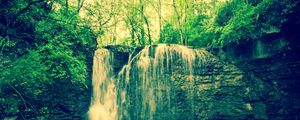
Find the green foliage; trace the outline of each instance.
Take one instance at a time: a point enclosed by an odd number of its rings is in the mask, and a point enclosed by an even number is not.
[[[46,13],[45,2],[41,1],[31,5],[31,1],[23,0],[11,0],[7,1],[1,0],[0,7],[1,14],[0,15],[1,20],[0,21],[0,40],[1,38],[0,44],[1,52],[5,55],[9,55],[13,57],[15,57],[15,55],[18,55],[27,53],[29,49],[34,49],[36,48],[38,44],[42,44],[43,42],[44,41],[39,41],[35,39],[34,30],[37,20],[38,22]],[[37,44],[32,44],[35,43]]]
[[[11,106],[20,109],[16,112],[24,113],[37,114],[34,108],[39,109],[40,107],[47,108],[48,106],[38,104],[33,108],[30,102],[25,101],[38,101],[40,97],[45,95],[51,85],[52,86],[55,82],[64,83],[68,82],[75,85],[86,86],[88,78],[87,67],[87,61],[96,47],[96,38],[90,27],[89,27],[80,19],[76,10],[71,8],[67,11],[64,9],[60,9],[56,11],[48,9],[51,5],[42,0],[35,3],[32,1],[13,0],[11,1],[1,1],[0,15],[2,19],[0,21],[0,73],[0,99],[6,101],[9,99],[17,99],[18,104]],[[9,108],[0,107],[4,109],[0,114],[4,114]],[[3,115],[0,115],[0,119],[2,119]]]
[[[100,38],[98,45],[107,45],[104,42],[112,26],[117,27],[117,23],[122,19],[130,34],[121,43],[131,46],[135,46],[151,44],[151,38],[150,29],[153,22],[146,12],[149,10],[150,6],[155,6],[154,2],[148,3],[142,0],[135,3],[125,2],[124,8],[114,9],[120,4],[111,2],[103,3],[99,3],[94,6],[86,6],[87,16],[94,19],[83,19],[79,17],[79,12],[77,7],[66,5],[66,1],[62,0],[49,1],[43,0],[0,0],[0,82],[1,90],[0,95],[3,96],[2,91],[9,91],[10,94],[0,98],[0,101],[7,101],[10,99],[17,99],[11,110],[5,107],[5,110],[21,112],[33,110],[16,110],[23,107],[21,97],[23,95],[30,99],[38,101],[38,97],[45,93],[50,85],[57,82],[67,81],[75,84],[86,85],[88,77],[87,65],[97,44],[96,37]],[[177,44],[181,43],[181,33],[184,40],[187,40],[187,45],[194,46],[205,47],[209,46],[220,47],[233,43],[241,43],[245,41],[260,39],[265,35],[277,33],[281,32],[282,25],[288,20],[287,15],[293,12],[292,9],[296,7],[297,2],[290,0],[229,0],[220,4],[215,0],[209,3],[201,2],[197,4],[190,0],[178,0],[176,5],[177,15],[172,15],[169,20],[160,13],[160,5],[153,7],[160,16],[160,34],[159,43]],[[124,14],[121,19],[117,18],[117,14],[124,9]],[[61,5],[60,8],[53,8],[54,1]],[[46,113],[48,108],[45,106],[40,106]],[[109,39],[117,37],[113,35]],[[19,96],[17,90],[21,91]],[[95,28],[94,23],[98,24]]]
[[[16,61],[12,63],[8,69],[1,69],[1,76],[5,76],[3,77],[2,78],[2,82],[9,83],[22,83],[19,85],[29,84],[33,84],[36,82],[43,82],[48,81],[48,78],[46,74],[45,74],[48,69],[47,66],[41,63],[43,56],[36,52],[29,52],[29,53],[23,56]]]
[[[224,3],[226,4],[222,4],[222,7],[221,5],[216,15],[215,19],[214,23],[215,22],[217,26],[225,26],[233,16],[234,13],[233,12],[234,9],[237,9],[233,7],[237,7],[232,3]]]
[[[178,44],[180,43],[180,39],[179,30],[175,28],[169,23],[167,24],[166,24],[161,32],[161,38],[159,40],[160,43],[165,43],[174,44]]]
[[[245,41],[258,39],[262,37],[263,35],[268,34],[280,32],[280,28],[282,24],[287,20],[286,16],[290,10],[294,7],[296,3],[288,0],[281,1],[277,0],[270,0],[254,1],[251,3],[234,0],[228,3],[220,8],[216,17],[215,22],[220,26],[221,30],[222,28],[220,38],[217,39],[212,43],[217,46],[222,46],[230,43],[237,42],[241,42]]]
[[[35,32],[33,33],[36,37],[35,39],[38,41],[45,41],[46,44],[39,45],[33,52],[28,53],[24,56],[17,59],[16,63],[11,64],[12,68],[8,69],[6,73],[11,73],[6,75],[5,79],[11,79],[9,80],[17,79],[13,76],[17,76],[23,80],[18,80],[21,84],[26,83],[29,81],[33,82],[37,79],[36,77],[40,76],[39,80],[42,81],[53,80],[57,79],[62,80],[67,80],[78,81],[84,84],[86,79],[87,74],[86,69],[86,58],[85,53],[93,51],[96,45],[94,41],[95,39],[91,31],[88,27],[82,26],[78,26],[78,20],[75,13],[70,13],[66,16],[62,15],[64,13],[51,13],[49,17],[53,16],[50,20],[48,19],[42,20],[36,23]],[[1,43],[6,45],[2,47],[5,47],[11,45],[6,42]],[[40,66],[41,64],[40,69],[34,67]],[[63,21],[68,19],[70,21]],[[6,37],[1,39],[7,39]],[[22,73],[26,72],[27,74]]]
[[[260,35],[260,33],[254,31],[257,31],[258,27],[259,26],[256,26],[257,23],[255,17],[256,14],[254,10],[254,7],[250,5],[245,3],[241,3],[237,4],[235,3],[237,2],[233,2],[228,4],[235,4],[231,6],[237,5],[234,8],[236,9],[232,9],[233,15],[228,21],[227,24],[225,24],[221,31],[222,33],[220,37],[217,41],[214,42],[214,44],[219,45],[225,45],[232,42],[237,42],[241,40],[257,39]],[[222,22],[225,23],[227,22]]]
[[[200,46],[205,47],[209,46],[220,47],[233,43],[240,43],[252,40],[259,39],[263,36],[268,34],[279,33],[282,25],[287,21],[287,15],[293,12],[292,9],[296,6],[297,2],[288,0],[250,0],[252,1],[244,0],[231,0],[218,5],[213,2],[208,4],[212,5],[202,5],[202,10],[197,9],[200,11],[205,11],[206,6],[215,6],[216,8],[210,11],[210,14],[205,13],[193,14],[189,11],[188,12],[189,18],[185,21],[180,21],[184,23],[183,35],[188,41],[188,45],[195,46]],[[175,31],[178,31],[178,27],[175,27],[170,24],[166,24],[162,31],[162,35],[167,33],[167,37],[163,36],[159,39],[164,39],[164,41],[160,40],[159,42],[168,43],[179,43],[180,39]],[[174,18],[170,21],[174,23]]]
[[[212,38],[212,34],[208,32],[210,32],[211,31],[207,31],[207,27],[208,27],[206,23],[205,23],[208,18],[208,16],[203,15],[199,15],[192,19],[186,24],[186,25],[188,29],[186,30],[186,34],[188,37],[188,45],[193,46],[201,46],[199,47],[207,46],[209,42]]]
[[[75,82],[79,82],[85,84],[86,77],[87,75],[85,61],[85,57],[83,54],[75,55],[74,54],[72,50],[62,46],[58,47],[55,45],[49,44],[42,48],[43,49],[39,52],[45,56],[43,59],[43,65],[44,63],[48,67],[47,76],[53,80],[70,80]]]

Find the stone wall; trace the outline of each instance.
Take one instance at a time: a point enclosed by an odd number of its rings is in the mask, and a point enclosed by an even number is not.
[[[300,97],[300,83],[299,79],[300,75],[300,60],[298,56],[299,49],[294,47],[287,49],[290,41],[281,41],[284,39],[280,39],[271,42],[277,47],[268,49],[270,43],[262,41],[259,43],[252,43],[230,46],[222,49],[212,50],[213,55],[207,59],[207,63],[194,69],[194,76],[191,78],[179,64],[174,65],[172,72],[166,72],[167,79],[172,80],[171,98],[169,98],[171,102],[170,109],[166,109],[166,105],[161,103],[155,114],[155,119],[175,119],[179,120],[206,119],[299,119],[300,105],[298,101]],[[22,117],[29,119],[87,119],[86,114],[88,110],[90,99],[92,86],[77,85],[69,81],[58,81],[53,84],[41,86],[44,93],[38,96],[24,96],[26,101],[31,102],[25,105],[18,95],[12,88],[8,87],[5,90],[3,87],[1,92],[8,94],[0,99],[2,108],[6,109],[0,114],[0,119],[15,118],[22,119]],[[129,48],[118,46],[110,46],[108,47],[114,54],[115,60],[114,67],[116,74],[126,64],[130,53],[134,55],[142,49],[140,48]],[[92,74],[91,67],[92,64],[90,60],[88,69]],[[165,90],[157,90],[158,91],[162,92]],[[267,52],[263,51],[271,50]],[[22,89],[17,90],[22,91]]]
[[[265,86],[256,83],[262,81],[251,81],[246,73],[242,70],[234,65],[230,64],[212,56],[212,57],[208,59],[207,63],[195,70],[192,83],[186,78],[190,76],[186,74],[182,74],[182,70],[179,69],[172,74],[172,79],[174,82],[174,87],[173,87],[176,91],[173,92],[174,98],[173,97],[174,103],[174,119],[186,119],[190,120],[195,119],[266,119],[267,117],[265,104],[259,100],[257,100],[261,95],[262,97],[262,92]]]
[[[299,91],[300,83],[300,62],[299,51],[300,53],[299,35],[287,36],[280,34],[278,35],[269,35],[273,37],[266,36],[264,40],[257,40],[239,44],[233,44],[226,46],[222,49],[217,50],[217,52],[213,51],[217,57],[218,55],[222,60],[229,61],[246,73],[248,77],[248,81],[252,82],[254,86],[249,87],[254,90],[254,93],[260,93],[260,96],[253,100],[264,104],[268,119],[299,119],[300,105],[298,101],[300,97],[300,89]]]
[[[252,41],[254,42],[228,46],[222,49],[210,51],[215,55],[209,58],[208,63],[200,68],[195,70],[192,83],[188,77],[189,77],[179,65],[170,73],[165,73],[168,78],[172,80],[171,99],[171,113],[165,111],[163,103],[155,114],[157,119],[299,119],[300,105],[298,101],[300,97],[300,80],[300,66],[299,49],[297,43],[292,43],[288,40],[281,38],[268,41]]]
[[[211,119],[266,119],[270,118],[268,115],[268,103],[263,99],[269,88],[262,79],[257,79],[254,75],[247,72],[233,64],[211,54],[207,59],[206,63],[201,65],[199,64],[193,71],[194,73],[192,78],[186,69],[182,68],[181,64],[173,64],[172,70],[164,73],[165,74],[163,80],[171,81],[171,90],[169,94],[166,89],[157,89],[153,92],[162,94],[163,98],[156,99],[157,105],[154,115],[155,120],[165,119],[176,120]],[[116,57],[122,58],[123,60],[114,59],[119,62],[124,60],[116,49],[112,51],[118,55]],[[133,104],[131,109],[136,109],[140,111],[137,103],[129,103]],[[138,114],[133,111],[137,110],[130,110],[133,112],[130,118],[137,118]],[[135,89],[137,82],[132,82],[130,89]],[[138,95],[131,95],[133,100]],[[127,57],[129,53],[122,53]],[[170,99],[171,104],[167,104]],[[128,90],[132,92],[137,90]],[[119,63],[115,63],[115,65],[119,65]],[[115,69],[119,69],[119,67],[115,67]],[[170,98],[166,97],[170,94]]]

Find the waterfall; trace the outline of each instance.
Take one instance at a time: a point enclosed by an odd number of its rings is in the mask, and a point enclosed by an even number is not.
[[[174,98],[172,98],[175,91],[173,91],[177,79],[175,74],[179,72],[184,73],[186,77],[186,81],[185,82],[189,84],[189,88],[179,88],[182,89],[186,89],[189,96],[193,96],[192,90],[194,83],[193,75],[196,67],[200,67],[204,64],[205,60],[208,55],[208,52],[202,49],[192,49],[185,46],[177,45],[169,45],[162,44],[155,46],[147,46],[142,50],[134,57],[129,59],[128,64],[123,67],[119,74],[117,87],[118,91],[118,105],[120,106],[119,115],[119,119],[146,120],[169,119],[175,119],[172,115],[176,109],[174,106]],[[185,98],[191,102],[188,106],[191,111],[194,112],[194,103],[193,97]]]
[[[188,101],[185,106],[190,110],[191,114],[195,113],[194,101],[193,97],[194,75],[195,72],[199,72],[197,68],[201,67],[205,62],[208,55],[208,52],[202,49],[192,49],[185,46],[177,45],[169,45],[161,44],[154,46],[147,46],[135,55],[130,55],[127,64],[123,66],[119,73],[115,75],[113,75],[111,63],[110,62],[113,58],[109,51],[105,49],[98,49],[95,53],[93,71],[93,97],[89,112],[89,116],[91,120],[113,120],[117,119],[124,120],[145,120],[176,119],[175,114],[179,112],[175,104],[181,104],[174,97],[177,91],[184,90],[188,97],[183,98]],[[178,79],[183,80],[186,85],[182,86],[182,81],[178,81]]]
[[[93,75],[92,80],[93,90],[93,94],[90,107],[88,113],[89,119],[92,120],[116,120],[117,118],[117,110],[115,86],[115,81],[113,77],[113,69],[111,63],[113,59],[113,57],[107,49],[101,49],[103,48],[96,50],[95,53],[93,63]]]

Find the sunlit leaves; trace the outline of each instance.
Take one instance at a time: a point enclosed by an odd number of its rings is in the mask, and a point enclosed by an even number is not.
[[[276,33],[280,32],[281,23],[282,25],[286,20],[286,16],[288,12],[296,3],[288,0],[278,1],[280,0],[266,0],[244,1],[233,0],[221,6],[215,19],[216,29],[221,29],[220,33],[220,37],[214,40],[213,45],[218,46],[223,46],[230,43],[238,43],[250,40],[260,39],[263,35]]]
[[[172,24],[168,23],[169,24],[166,24],[161,32],[161,37],[159,41],[159,42],[164,43],[174,44],[178,44],[180,41],[179,30],[175,28],[174,27]]]
[[[18,83],[21,85],[28,85],[33,84],[39,82],[46,82],[44,81],[50,82],[48,79],[46,72],[49,69],[41,62],[43,57],[42,55],[36,52],[29,52],[28,54],[20,58],[16,61],[12,63],[13,64],[9,67],[5,69],[2,69],[1,74],[1,81],[7,81],[4,83],[14,83],[14,84]]]

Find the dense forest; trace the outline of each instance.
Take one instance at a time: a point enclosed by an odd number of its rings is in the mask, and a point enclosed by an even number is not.
[[[57,82],[62,81],[68,81],[74,85],[89,87],[91,77],[89,73],[90,68],[89,63],[93,56],[93,52],[99,47],[110,45],[121,45],[135,47],[162,43],[171,44],[178,44],[195,47],[218,48],[231,44],[239,44],[244,42],[262,39],[268,35],[279,34],[284,34],[289,35],[297,30],[300,23],[299,12],[299,1],[289,0],[0,0],[0,93],[0,119],[6,116],[1,116],[11,112],[16,112],[24,118],[32,118],[37,112],[36,110],[47,112],[50,108],[43,101],[39,101],[39,97],[45,96],[45,89]],[[33,102],[40,105],[31,105]]]

